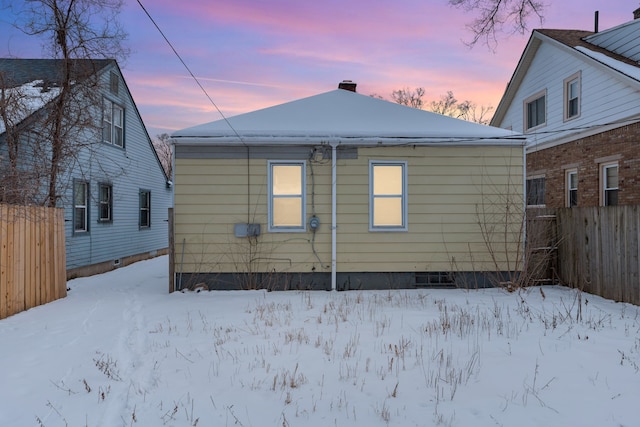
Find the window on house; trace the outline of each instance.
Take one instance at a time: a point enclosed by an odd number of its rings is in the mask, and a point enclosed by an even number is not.
[[[526,180],[526,198],[528,206],[541,206],[545,205],[545,176],[534,176]]]
[[[118,76],[115,72],[111,72],[110,75],[110,91],[115,95],[117,95],[119,91],[119,80]]]
[[[578,177],[576,169],[566,170],[566,207],[573,207],[577,206],[578,186]]]
[[[124,141],[123,137],[124,117],[124,111],[122,107],[105,98],[103,102],[103,141],[107,143],[123,147]]]
[[[370,161],[370,231],[408,231],[407,216],[407,162],[381,161]]]
[[[546,91],[542,91],[528,98],[524,101],[525,105],[524,112],[525,110],[525,130],[529,130],[542,125],[546,124]]]
[[[580,73],[577,73],[564,80],[564,97],[565,101],[564,110],[564,119],[568,120],[579,116],[580,112]]]
[[[618,204],[618,174],[619,170],[617,162],[612,164],[606,164],[601,166],[602,186],[601,198],[603,206],[612,206]]]
[[[112,217],[113,206],[112,195],[113,192],[112,185],[104,183],[99,183],[99,194],[98,207],[99,215],[98,222],[112,222],[113,218]]]
[[[269,231],[305,231],[305,187],[306,167],[304,162],[296,161],[292,162],[280,161],[269,161],[268,164],[269,171],[268,176],[269,198],[268,213]]]
[[[84,181],[74,181],[73,188],[74,211],[73,218],[73,227],[74,233],[87,232],[88,230],[88,183]]]
[[[150,227],[151,219],[151,192],[148,190],[139,190],[139,228],[146,228]]]

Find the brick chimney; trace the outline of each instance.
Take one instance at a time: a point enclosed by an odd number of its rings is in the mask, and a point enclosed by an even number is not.
[[[341,89],[349,91],[356,92],[356,88],[357,84],[350,80],[343,80],[343,81],[339,83],[338,88]]]
[[[634,13],[634,19],[640,19],[640,8],[637,8],[639,9],[634,10],[633,15]]]

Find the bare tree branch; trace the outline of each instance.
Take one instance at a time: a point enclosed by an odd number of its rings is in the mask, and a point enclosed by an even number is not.
[[[523,34],[529,30],[529,19],[534,18],[542,25],[544,18],[544,2],[537,0],[449,0],[450,5],[476,14],[477,18],[467,25],[473,36],[466,44],[472,47],[481,41],[491,49],[495,49],[498,43],[497,33],[518,33]]]

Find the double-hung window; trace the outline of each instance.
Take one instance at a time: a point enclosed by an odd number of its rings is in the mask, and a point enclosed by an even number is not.
[[[544,125],[546,122],[546,90],[543,90],[524,100],[524,115],[525,131]]]
[[[293,232],[306,230],[305,215],[305,189],[306,165],[304,161],[268,161],[268,187],[269,191],[268,210],[268,230],[272,232]]]
[[[151,192],[148,190],[139,190],[139,228],[149,228],[151,224]]]
[[[578,117],[580,114],[580,74],[579,72],[564,80],[564,121]]]
[[[566,171],[566,207],[573,207],[577,206],[578,190],[578,180],[577,169],[571,169]]]
[[[526,180],[526,198],[527,206],[541,206],[545,205],[545,176],[532,176]]]
[[[111,184],[104,183],[100,183],[98,187],[99,187],[98,201],[98,207],[99,215],[98,222],[113,222],[113,217],[112,213],[113,211],[113,188]]]
[[[73,184],[74,216],[73,214],[73,229],[74,233],[88,232],[88,213],[89,187],[87,182],[76,180]]]
[[[108,99],[104,97],[103,102],[103,142],[122,147],[124,146],[124,111],[122,107]]]
[[[370,200],[369,227],[370,231],[408,231],[407,169],[407,163],[403,161],[376,161],[372,160],[369,164],[370,194]]]
[[[619,169],[617,163],[611,163],[601,165],[601,180],[602,184],[601,195],[602,206],[612,206],[618,204],[618,183],[619,175],[618,177]]]

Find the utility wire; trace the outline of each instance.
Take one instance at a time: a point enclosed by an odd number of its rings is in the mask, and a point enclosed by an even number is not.
[[[231,124],[213,100],[197,78],[185,62],[153,18],[142,3],[141,0],[137,0],[137,2],[153,24],[157,29],[173,52],[196,83],[205,95],[210,102],[215,108],[235,134],[240,140],[240,141],[244,143],[243,139],[240,135]]]

